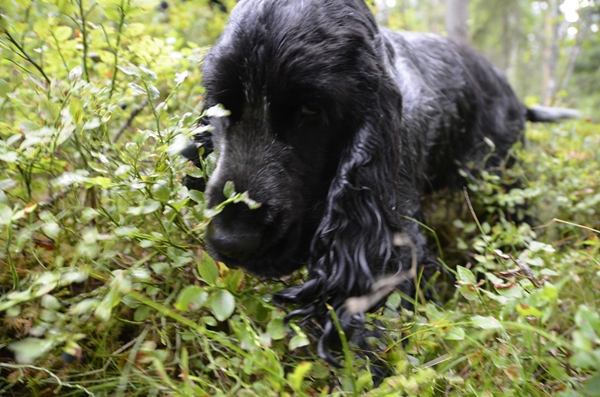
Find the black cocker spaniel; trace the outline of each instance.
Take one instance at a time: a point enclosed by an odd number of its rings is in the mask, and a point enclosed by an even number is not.
[[[319,346],[320,356],[335,363],[327,347],[337,334],[325,303],[332,305],[347,333],[363,327],[363,312],[346,308],[346,298],[368,295],[378,279],[409,269],[414,256],[419,265],[436,262],[429,254],[415,218],[419,212],[422,194],[460,183],[459,169],[470,161],[482,167],[497,166],[523,132],[525,121],[552,121],[577,115],[573,110],[525,107],[518,99],[502,74],[476,51],[464,45],[434,34],[400,33],[378,27],[364,0],[242,0],[234,9],[224,33],[205,58],[202,80],[206,89],[205,109],[221,104],[231,112],[229,116],[204,120],[214,127],[212,133],[198,134],[195,144],[184,151],[184,155],[199,165],[197,146],[202,145],[206,156],[214,145],[219,154],[217,166],[205,189],[211,207],[224,201],[224,185],[231,180],[237,192],[245,192],[262,206],[253,210],[244,203],[231,204],[212,219],[206,234],[207,249],[215,259],[260,276],[279,277],[308,264],[308,280],[302,285],[282,291],[275,296],[276,300],[300,305],[289,317],[317,318],[323,328]],[[204,189],[203,182],[187,178],[189,188]],[[410,244],[393,243],[397,235],[409,236]]]

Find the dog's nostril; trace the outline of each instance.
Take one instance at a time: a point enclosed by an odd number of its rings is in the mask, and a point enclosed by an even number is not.
[[[242,230],[230,231],[220,230],[212,221],[207,230],[206,239],[211,246],[222,255],[237,260],[245,260],[260,247],[261,240],[261,235],[259,231],[249,230]]]

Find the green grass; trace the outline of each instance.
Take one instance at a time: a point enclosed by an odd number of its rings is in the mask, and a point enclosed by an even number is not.
[[[442,261],[455,273],[457,284],[436,280],[444,304],[418,302],[414,313],[398,309],[403,298],[394,292],[384,309],[370,316],[369,326],[385,329],[385,337],[372,343],[394,372],[375,389],[366,363],[350,342],[341,356],[344,369],[334,368],[317,358],[314,336],[294,323],[283,326],[285,311],[270,302],[273,292],[302,282],[302,273],[282,281],[262,281],[213,261],[200,247],[208,213],[202,194],[188,192],[180,183],[184,174],[201,175],[177,154],[192,132],[203,100],[199,64],[207,45],[216,37],[226,17],[197,2],[172,2],[166,12],[156,10],[157,3],[116,0],[86,2],[16,0],[4,6],[0,34],[0,395],[15,396],[223,396],[408,395],[431,396],[555,396],[600,395],[600,254],[600,127],[583,121],[528,127],[526,147],[514,149],[520,161],[501,176],[484,173],[463,192],[443,192],[428,200],[427,233],[434,249],[439,244]],[[214,158],[209,157],[205,170],[214,169]],[[528,216],[534,226],[519,221]],[[519,182],[519,189],[504,188]]]

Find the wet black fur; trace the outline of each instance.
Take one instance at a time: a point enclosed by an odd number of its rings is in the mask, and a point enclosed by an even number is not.
[[[217,259],[260,276],[278,277],[308,265],[308,280],[303,284],[277,293],[276,300],[300,305],[289,315],[318,319],[324,330],[319,343],[319,354],[333,362],[327,348],[336,332],[324,304],[333,305],[348,332],[363,327],[363,315],[348,315],[343,306],[348,297],[366,295],[375,279],[410,267],[410,248],[393,246],[394,233],[406,232],[416,245],[418,264],[431,263],[422,234],[413,219],[419,214],[421,196],[436,189],[460,185],[459,167],[469,162],[480,163],[491,150],[484,137],[495,143],[495,149],[486,166],[498,165],[523,132],[528,110],[516,97],[503,75],[476,51],[448,39],[429,34],[399,33],[379,28],[363,0],[243,0],[235,7],[224,33],[206,57],[203,70],[207,108],[220,103],[232,112],[229,117],[211,120],[215,150],[219,151],[218,165],[205,190],[211,207],[224,200],[223,189],[226,181],[233,181],[237,192],[248,191],[251,198],[263,204],[258,210],[251,210],[243,203],[229,206],[211,221],[206,237],[207,249]],[[197,140],[207,143],[207,135],[198,135]]]

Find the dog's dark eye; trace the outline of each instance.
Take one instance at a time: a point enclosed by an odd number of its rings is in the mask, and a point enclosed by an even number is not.
[[[312,104],[305,104],[301,106],[301,115],[305,117],[311,117],[315,116],[319,113],[320,109],[316,106]]]

